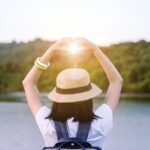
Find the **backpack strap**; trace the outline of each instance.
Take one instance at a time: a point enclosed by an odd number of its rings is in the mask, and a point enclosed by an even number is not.
[[[76,138],[82,139],[86,141],[88,136],[91,125],[91,122],[87,122],[89,123],[79,123],[79,125],[77,133]]]
[[[64,138],[69,138],[68,132],[67,129],[66,123],[58,122],[59,121],[54,121],[55,126],[56,130],[56,132],[58,140]]]
[[[59,121],[54,121],[56,132],[58,140],[62,139],[63,138],[69,138],[69,136],[66,123],[58,122]],[[77,131],[76,138],[83,139],[83,140],[87,140],[87,139],[91,125],[91,122],[87,123],[79,123],[79,126]]]

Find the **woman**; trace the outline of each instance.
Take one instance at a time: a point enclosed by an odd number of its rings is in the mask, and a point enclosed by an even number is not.
[[[23,84],[28,103],[32,113],[36,120],[38,126],[41,132],[45,142],[46,146],[53,146],[57,141],[57,137],[54,122],[55,121],[67,122],[70,137],[75,137],[77,132],[78,124],[84,122],[92,122],[87,141],[93,145],[93,146],[97,146],[103,149],[105,139],[112,126],[113,122],[113,114],[117,107],[121,91],[123,79],[122,78],[117,70],[111,62],[97,46],[87,40],[83,38],[78,38],[74,39],[68,38],[63,38],[50,47],[42,56],[35,61],[35,65],[33,67],[29,72],[23,81]],[[86,70],[79,68],[73,68],[67,69],[59,73],[56,80],[56,88],[49,93],[49,97],[53,102],[51,110],[46,106],[45,107],[40,98],[39,93],[37,86],[40,77],[44,70],[46,70],[53,54],[57,50],[63,50],[67,49],[68,44],[73,43],[71,42],[76,42],[85,50],[89,48],[96,57],[98,61],[101,65],[105,72],[109,81],[109,86],[103,103],[93,114],[92,105],[92,99],[101,93],[101,89],[94,84],[90,82],[89,74]]]

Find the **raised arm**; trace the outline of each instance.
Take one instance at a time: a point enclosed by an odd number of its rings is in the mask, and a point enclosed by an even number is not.
[[[43,72],[43,70],[36,68],[38,67],[33,66],[29,72],[24,79],[22,83],[23,83],[23,88],[24,86],[25,93],[28,103],[28,104],[33,115],[34,117],[38,111],[43,105],[43,104],[40,98],[39,91],[37,85],[38,82],[40,77]],[[63,38],[65,39],[62,39],[57,42],[48,49],[40,58],[40,62],[45,63],[43,64],[48,64],[48,63],[51,59],[52,55],[54,51],[59,49],[63,49],[66,43],[69,42],[70,42],[71,39],[67,38]]]
[[[81,42],[79,43],[85,44],[83,45],[89,49],[92,49],[98,61],[101,65],[103,69],[106,74],[109,81],[109,85],[104,102],[105,103],[108,105],[109,105],[113,112],[115,111],[118,104],[119,99],[122,87],[123,80],[121,76],[115,67],[105,54],[100,50],[97,46],[85,39],[80,39]]]
[[[113,112],[115,111],[118,104],[118,102],[119,100],[122,87],[123,80],[121,76],[115,67],[102,51],[97,47],[96,46],[94,53],[97,59],[101,65],[103,69],[106,74],[109,81],[109,86],[105,97],[105,101],[104,102],[110,106]]]

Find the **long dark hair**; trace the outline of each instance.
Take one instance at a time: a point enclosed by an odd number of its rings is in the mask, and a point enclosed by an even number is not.
[[[90,99],[85,101],[80,102],[66,103],[61,103],[53,102],[52,107],[51,113],[45,118],[47,119],[51,119],[55,121],[66,122],[67,120],[68,119],[72,117],[74,118],[73,121],[78,121],[82,123],[84,123],[92,121],[93,119],[100,118],[94,114],[93,111],[93,103],[92,99]]]

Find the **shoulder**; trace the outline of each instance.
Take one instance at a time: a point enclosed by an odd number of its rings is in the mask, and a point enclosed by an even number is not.
[[[51,110],[46,106],[43,106],[43,108],[42,106],[36,114],[35,118],[37,125],[39,128],[42,134],[44,134],[49,127],[51,131],[51,132],[55,130],[54,129],[52,121],[50,119],[46,119],[46,117],[50,114]]]
[[[98,118],[93,121],[93,127],[105,136],[106,136],[112,127],[113,125],[113,113],[111,108],[106,104],[102,104],[95,112],[95,115],[99,117],[100,118]]]
[[[104,103],[95,111],[95,115],[96,115],[102,118],[108,118],[106,119],[113,118],[113,114],[112,110],[109,105],[108,105]]]
[[[42,120],[46,118],[50,113],[50,109],[46,106],[42,106],[38,111],[36,114],[35,118],[38,123],[41,119],[42,119]]]

